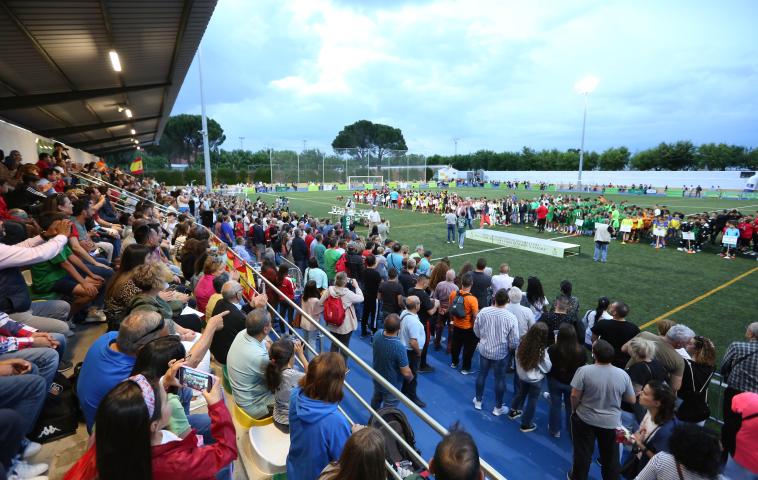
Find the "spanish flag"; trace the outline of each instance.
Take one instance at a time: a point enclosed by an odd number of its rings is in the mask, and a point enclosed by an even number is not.
[[[130,172],[135,175],[144,173],[143,172],[143,166],[141,157],[136,157],[133,161],[130,166]]]

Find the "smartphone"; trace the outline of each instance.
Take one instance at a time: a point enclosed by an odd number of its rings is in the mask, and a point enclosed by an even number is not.
[[[186,366],[181,366],[178,372],[178,379],[180,384],[195,390],[202,391],[210,391],[215,381],[215,376]]]

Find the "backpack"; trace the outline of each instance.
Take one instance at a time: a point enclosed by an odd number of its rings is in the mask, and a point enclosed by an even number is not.
[[[337,261],[335,265],[335,272],[347,272],[347,257],[345,253],[343,253],[339,259]]]
[[[391,433],[388,432],[386,427],[379,422],[373,415],[369,421],[369,426],[376,428],[381,432],[384,437],[386,461],[396,469],[401,462],[406,469],[412,469],[415,473],[425,468],[418,462]],[[420,455],[420,451],[416,448],[415,434],[405,414],[399,409],[392,407],[384,407],[377,411],[378,415],[409,445]]]
[[[57,372],[37,421],[29,437],[34,441],[40,443],[45,443],[75,434],[78,428],[80,415],[79,404],[74,388],[76,376],[69,379],[59,372]],[[77,370],[81,367],[79,363]]]
[[[324,319],[327,324],[339,327],[343,324],[345,317],[345,309],[341,297],[334,297],[329,293],[323,305],[323,313]]]
[[[450,307],[450,314],[454,317],[462,319],[466,317],[465,302],[465,297],[461,293],[457,293]]]

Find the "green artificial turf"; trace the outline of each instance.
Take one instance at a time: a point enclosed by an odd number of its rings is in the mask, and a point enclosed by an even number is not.
[[[624,300],[630,307],[629,320],[642,325],[758,266],[755,257],[726,260],[718,256],[715,246],[696,254],[678,252],[675,245],[657,251],[646,243],[622,245],[618,242],[610,243],[607,264],[592,262],[593,242],[591,237],[561,237],[560,241],[581,245],[581,255],[561,259],[507,248],[481,253],[476,252],[497,246],[474,241],[466,241],[464,250],[446,243],[445,221],[438,215],[381,208],[381,216],[391,221],[390,237],[414,248],[419,243],[433,252],[433,258],[449,256],[454,269],[458,270],[463,263],[483,257],[496,273],[501,262],[509,263],[512,276],[537,276],[542,282],[547,298],[552,302],[559,292],[559,283],[566,278],[574,284],[574,294],[580,299],[580,314],[594,307],[599,296],[607,296],[613,300]],[[758,320],[758,270],[735,283],[668,317],[693,328],[697,333],[712,338],[720,358],[731,341],[742,338],[747,324]],[[754,216],[758,208],[758,202],[714,199],[615,195],[605,195],[608,200],[643,206],[657,205],[687,214],[734,208]],[[259,194],[269,202],[276,196],[284,195],[290,199],[290,209],[294,212],[326,217],[332,205],[344,206],[344,202],[335,201],[338,195],[346,196],[352,192],[292,192],[281,194]],[[461,196],[497,198],[512,194],[511,190],[456,188]],[[565,235],[557,232],[538,234],[535,229],[517,225],[495,229],[526,235],[552,238]],[[532,198],[540,192],[515,192],[523,198]],[[358,234],[365,235],[366,227],[359,227]],[[369,208],[359,204],[356,208]]]

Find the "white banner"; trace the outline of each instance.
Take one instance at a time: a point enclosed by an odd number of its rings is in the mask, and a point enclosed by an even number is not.
[[[619,231],[622,232],[627,233],[631,232],[632,228],[632,226],[627,224],[623,225],[621,225]]]
[[[584,220],[582,219],[576,219],[575,221],[575,225],[579,227],[582,227],[584,223]]]
[[[667,233],[667,229],[662,227],[655,227],[653,231],[653,235],[657,237],[665,237]]]
[[[688,232],[682,232],[682,239],[685,240],[695,240],[694,232],[690,231]]]
[[[724,236],[722,239],[722,244],[728,246],[732,246],[736,247],[738,238],[737,236]]]
[[[560,258],[564,258],[566,250],[573,249],[580,250],[580,245],[508,233],[486,229],[473,229],[465,232],[466,240],[476,240],[497,245],[518,249]]]

